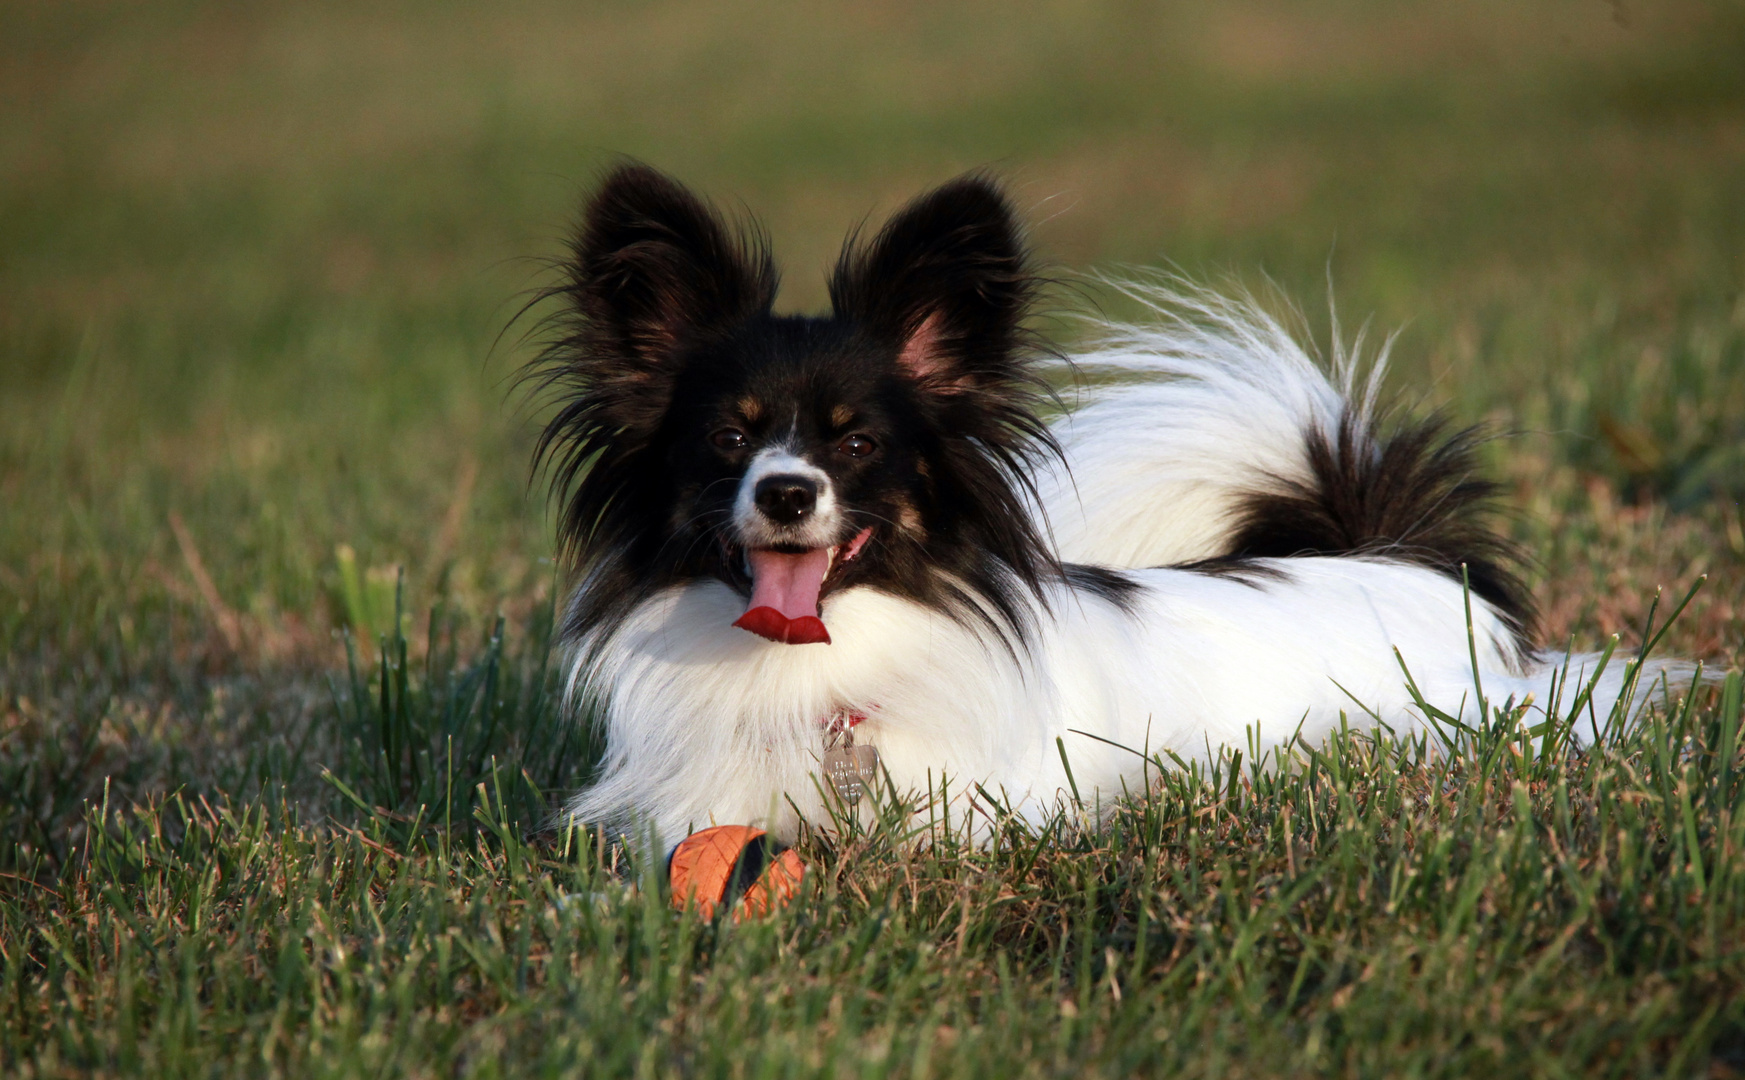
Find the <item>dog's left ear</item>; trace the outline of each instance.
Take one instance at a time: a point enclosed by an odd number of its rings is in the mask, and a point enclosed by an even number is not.
[[[896,350],[899,368],[927,389],[946,394],[995,389],[1021,375],[1020,326],[1035,290],[1015,215],[996,182],[979,172],[956,179],[920,197],[899,211],[869,243],[849,241],[830,280],[833,309]]]

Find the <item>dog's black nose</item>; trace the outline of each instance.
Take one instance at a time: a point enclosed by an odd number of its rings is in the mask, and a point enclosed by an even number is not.
[[[789,474],[767,476],[759,480],[754,491],[754,501],[764,515],[778,524],[792,524],[798,522],[814,511],[818,493],[817,483],[807,477]]]

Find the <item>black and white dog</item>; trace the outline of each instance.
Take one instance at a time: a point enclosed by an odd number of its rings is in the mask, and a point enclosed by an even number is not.
[[[1323,370],[1275,320],[1245,301],[1135,289],[1156,313],[1146,326],[1106,326],[1096,349],[1072,358],[1082,372],[1111,375],[1083,406],[1052,425],[1039,418],[1048,350],[1024,329],[1036,286],[1012,209],[992,181],[973,174],[917,198],[868,241],[852,237],[829,281],[830,315],[775,315],[776,269],[756,232],[737,231],[684,186],[645,166],[611,172],[590,202],[564,268],[558,333],[538,368],[562,397],[538,447],[561,499],[560,542],[578,580],[564,613],[572,690],[605,726],[607,752],[597,781],[567,807],[574,822],[654,830],[665,844],[707,824],[762,823],[780,837],[826,814],[825,749],[869,745],[898,790],[992,793],[1025,814],[1048,811],[1068,788],[1060,739],[1081,798],[1104,802],[1143,785],[1144,753],[1200,758],[1220,747],[1321,739],[1342,720],[1408,729],[1424,724],[1401,667],[1432,706],[1475,717],[1464,566],[1481,682],[1488,698],[1551,701],[1568,657],[1535,651],[1532,611],[1510,546],[1484,523],[1492,485],[1475,476],[1475,436],[1430,422],[1388,422],[1376,409],[1377,361],[1362,380],[1350,355]],[[1590,715],[1604,717],[1622,688],[1622,662],[1600,678]],[[1590,657],[1567,664],[1577,686]]]

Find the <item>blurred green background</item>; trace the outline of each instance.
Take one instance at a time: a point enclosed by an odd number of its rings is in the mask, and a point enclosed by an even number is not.
[[[597,172],[621,153],[652,162],[767,224],[786,272],[784,304],[812,309],[845,230],[964,169],[989,165],[1007,178],[1054,273],[1169,263],[1198,278],[1273,279],[1324,339],[1330,293],[1347,326],[1403,327],[1395,385],[1415,399],[1519,433],[1492,448],[1536,552],[1553,640],[1630,630],[1656,587],[1714,575],[1676,644],[1737,665],[1745,629],[1745,539],[1737,503],[1745,476],[1745,13],[1741,3],[1469,2],[570,4],[494,4],[8,3],[0,11],[0,753],[31,767],[46,821],[108,776],[141,792],[204,777],[269,745],[303,755],[347,627],[367,640],[389,628],[400,569],[411,613],[439,603],[479,638],[499,609],[519,626],[548,604],[556,581],[542,497],[527,487],[530,434],[539,413],[511,384],[530,351],[512,320]]]

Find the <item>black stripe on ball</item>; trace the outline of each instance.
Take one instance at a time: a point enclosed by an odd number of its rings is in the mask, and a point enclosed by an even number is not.
[[[735,905],[749,888],[761,877],[769,862],[787,850],[787,846],[772,840],[766,834],[755,837],[744,846],[729,878],[722,900],[723,911]]]

